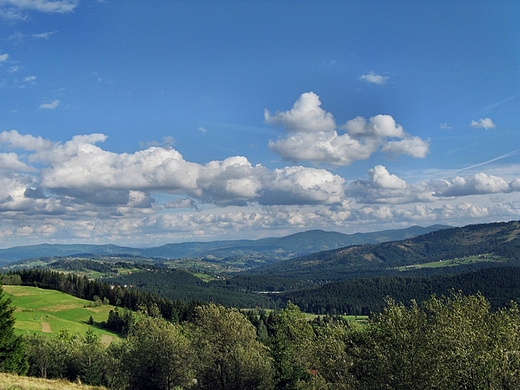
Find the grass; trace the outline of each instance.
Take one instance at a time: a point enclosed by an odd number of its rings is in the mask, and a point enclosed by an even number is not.
[[[62,330],[66,330],[84,335],[89,327],[93,329],[94,333],[100,337],[103,342],[108,343],[118,335],[95,326],[87,325],[91,315],[95,323],[100,323],[107,320],[109,311],[113,309],[111,305],[91,306],[92,302],[74,297],[64,293],[53,290],[41,289],[36,287],[3,285],[3,291],[12,298],[12,304],[16,309],[14,313],[16,319],[14,331],[18,334],[57,334]]]
[[[13,375],[13,374],[0,373],[0,390],[102,390],[106,389],[105,387],[81,385],[77,383],[73,383],[63,380],[49,380],[40,378],[36,378]]]
[[[497,262],[506,261],[503,257],[492,255],[485,254],[481,255],[471,256],[468,257],[451,259],[436,261],[427,263],[410,265],[406,266],[399,267],[395,268],[400,271],[408,271],[417,269],[432,268],[454,267],[458,266],[478,263],[485,262]]]

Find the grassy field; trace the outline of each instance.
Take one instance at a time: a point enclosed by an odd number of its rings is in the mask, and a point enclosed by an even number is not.
[[[458,266],[478,263],[485,262],[501,262],[506,260],[502,257],[494,255],[477,255],[479,256],[474,256],[444,260],[436,261],[427,263],[410,265],[406,266],[399,267],[395,268],[400,271],[407,271],[415,269],[430,268],[454,267]]]
[[[70,295],[53,290],[42,289],[34,287],[5,285],[3,288],[6,294],[12,298],[12,304],[16,309],[14,314],[16,318],[15,329],[17,334],[33,333],[40,334],[56,334],[63,329],[84,335],[88,328],[92,328],[105,344],[109,343],[118,335],[87,324],[91,315],[96,324],[107,320],[109,311],[114,307],[109,305],[91,306],[92,302],[74,297]]]
[[[38,378],[26,377],[3,373],[0,373],[0,390],[103,390],[107,388],[83,385],[69,382],[64,380],[50,380]]]

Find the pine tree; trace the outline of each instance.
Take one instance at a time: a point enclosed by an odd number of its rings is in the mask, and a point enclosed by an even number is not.
[[[28,363],[24,351],[23,338],[14,336],[14,327],[15,319],[13,315],[14,309],[11,305],[11,299],[5,295],[2,287],[0,285],[0,371],[5,372],[9,372],[21,374],[25,374],[28,369]]]

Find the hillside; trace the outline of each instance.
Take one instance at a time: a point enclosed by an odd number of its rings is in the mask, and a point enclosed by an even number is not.
[[[202,242],[191,242],[167,244],[162,246],[149,248],[134,248],[110,245],[54,244],[45,244],[30,246],[23,246],[4,249],[0,249],[0,265],[25,259],[32,259],[46,257],[69,256],[82,254],[91,256],[100,255],[109,256],[120,255],[149,258],[173,259],[209,257],[213,259],[220,259],[232,257],[255,256],[283,259],[321,251],[353,245],[403,239],[441,229],[447,226],[435,225],[428,227],[415,226],[410,228],[368,233],[345,234],[336,232],[327,232],[319,230],[312,230],[278,238],[267,238],[256,240],[233,240]]]
[[[40,378],[20,376],[12,374],[0,373],[0,390],[55,390],[103,390],[107,387],[99,386],[91,386],[74,383],[61,379],[55,379],[53,380]]]
[[[3,290],[12,300],[12,306],[16,307],[15,313],[15,329],[18,334],[58,334],[62,329],[83,334],[90,328],[99,336],[103,342],[108,343],[115,337],[114,333],[87,324],[91,315],[95,323],[100,323],[107,320],[109,311],[115,308],[109,305],[94,305],[92,301],[81,299],[58,291],[27,286],[4,285]]]
[[[306,255],[263,267],[256,268],[242,275],[282,276],[288,279],[300,279],[321,282],[361,277],[389,275],[401,273],[405,270],[410,273],[444,273],[447,266],[454,263],[442,263],[442,261],[459,259],[469,259],[459,263],[460,271],[451,269],[450,272],[456,273],[486,266],[511,265],[518,265],[520,260],[520,221],[474,225],[440,230],[405,240],[375,244],[359,245]],[[433,263],[439,261],[440,267],[421,268],[420,265]]]
[[[412,277],[403,275],[399,276],[353,279],[328,283],[320,287],[277,294],[271,297],[281,305],[285,305],[289,300],[307,312],[329,314],[345,313],[355,315],[381,311],[385,305],[385,298],[390,297],[397,302],[408,304],[413,300],[420,302],[428,300],[431,295],[442,296],[449,296],[452,291],[461,291],[466,295],[483,294],[489,301],[492,308],[496,309],[509,306],[512,301],[518,301],[520,297],[520,267],[492,267],[455,275],[437,275],[429,277]]]

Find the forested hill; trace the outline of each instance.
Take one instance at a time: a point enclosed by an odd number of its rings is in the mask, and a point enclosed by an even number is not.
[[[167,244],[159,247],[141,248],[134,248],[111,245],[55,244],[46,244],[0,249],[0,265],[20,260],[44,257],[67,256],[80,254],[103,255],[126,255],[152,258],[177,259],[190,257],[195,258],[209,257],[219,259],[236,256],[267,256],[280,259],[284,259],[316,252],[353,245],[372,243],[403,239],[420,235],[447,227],[440,224],[428,227],[413,226],[409,228],[367,233],[346,234],[319,230],[312,230],[298,233],[283,237],[274,237],[255,240],[229,240],[205,242],[191,242]]]
[[[310,280],[317,282],[402,273],[406,271],[425,274],[450,266],[459,266],[465,271],[481,267],[483,265],[518,265],[520,261],[520,221],[472,225],[466,227],[443,229],[406,240],[347,247],[313,254],[250,270],[247,274],[282,276],[288,278]],[[439,265],[431,264],[438,261]],[[425,268],[424,264],[432,265]],[[449,260],[453,262],[442,263]]]

